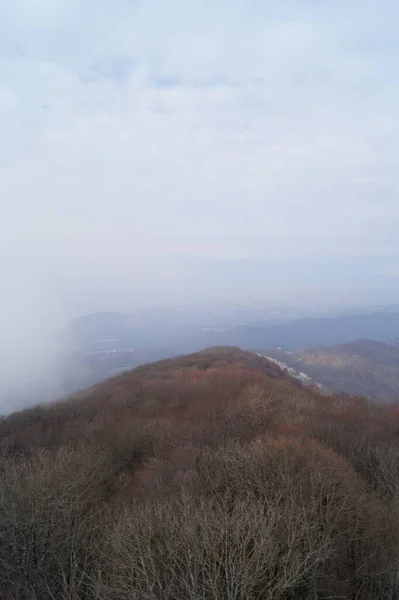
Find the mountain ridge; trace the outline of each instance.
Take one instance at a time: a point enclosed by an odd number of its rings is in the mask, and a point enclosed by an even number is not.
[[[139,367],[50,405],[33,407],[0,419],[0,596],[6,600],[51,599],[78,597],[93,600],[145,598],[213,600],[217,597],[230,598],[232,589],[247,600],[292,600],[335,597],[399,600],[397,579],[399,523],[398,494],[399,406],[377,405],[360,396],[324,395],[300,384],[267,358],[233,347],[217,347]]]
[[[316,380],[332,393],[342,393],[366,396],[374,400],[391,401],[399,399],[399,344],[366,339],[358,339],[348,343],[289,352],[281,350],[270,350],[269,353],[271,357],[287,364],[290,368],[302,370],[310,377]]]

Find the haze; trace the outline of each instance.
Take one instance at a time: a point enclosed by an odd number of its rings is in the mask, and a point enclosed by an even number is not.
[[[29,332],[41,331],[44,322],[55,332],[71,316],[98,310],[126,310],[145,305],[226,301],[304,303],[397,302],[399,288],[398,117],[399,95],[397,72],[399,45],[397,40],[398,4],[392,0],[336,2],[241,0],[146,0],[142,2],[123,0],[3,0],[0,7],[0,190],[2,206],[0,242],[2,355],[22,367],[21,345],[27,355],[42,354],[34,333],[21,344],[17,333],[22,316]]]

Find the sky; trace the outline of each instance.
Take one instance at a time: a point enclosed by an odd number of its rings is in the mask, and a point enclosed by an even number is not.
[[[10,332],[31,323],[30,340],[42,334],[44,320],[49,328],[60,319],[98,310],[127,310],[137,306],[187,302],[241,301],[294,303],[399,301],[399,157],[398,2],[393,1],[253,0],[2,0],[0,7],[0,267],[3,293],[0,324]]]

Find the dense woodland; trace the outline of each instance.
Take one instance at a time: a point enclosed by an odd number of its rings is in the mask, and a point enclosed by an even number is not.
[[[264,350],[260,352],[283,362],[299,371],[303,371],[315,381],[323,385],[325,389],[334,393],[342,392],[352,395],[364,395],[373,400],[394,401],[399,398],[399,345],[395,343],[379,342],[374,340],[360,339],[346,344],[308,349],[292,353],[277,350]]]
[[[54,405],[29,409],[9,416],[0,422],[0,595],[3,600],[273,600],[366,599],[391,600],[399,598],[399,405],[376,405],[361,397],[323,396],[290,380],[274,365],[257,355],[230,348],[218,348],[136,369]]]

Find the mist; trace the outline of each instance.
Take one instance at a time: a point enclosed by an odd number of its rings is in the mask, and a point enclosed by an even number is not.
[[[145,307],[230,303],[298,304],[305,306],[328,304],[394,303],[399,301],[398,107],[399,93],[396,76],[399,47],[395,30],[399,11],[395,1],[334,3],[334,7],[305,0],[297,2],[183,1],[133,3],[125,0],[78,3],[58,0],[36,2],[34,11],[25,0],[4,1],[0,8],[0,193],[1,203],[0,267],[4,286],[0,306],[1,389],[39,389],[44,380],[50,390],[57,390],[57,354],[75,351],[65,334],[73,317],[99,311],[129,312]]]

